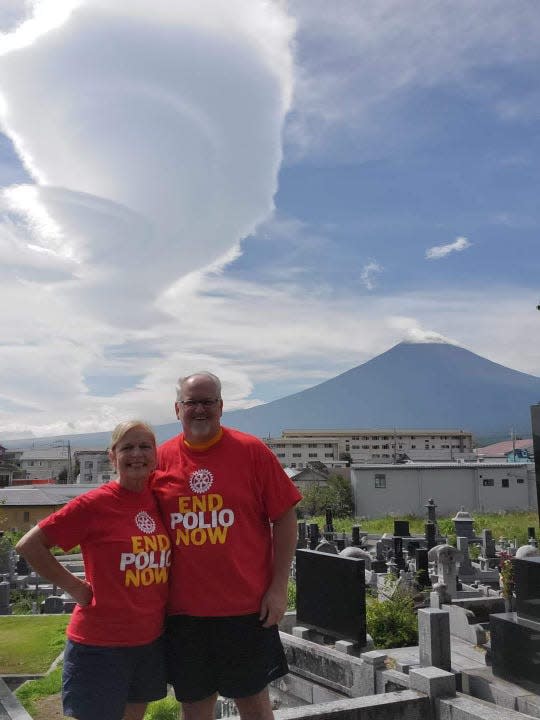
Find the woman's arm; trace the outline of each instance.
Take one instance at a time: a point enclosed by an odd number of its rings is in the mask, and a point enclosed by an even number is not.
[[[42,576],[55,585],[57,585],[74,598],[79,605],[84,606],[89,605],[93,595],[91,585],[77,577],[60,564],[50,551],[50,547],[44,532],[36,526],[23,536],[16,546],[16,551],[24,556],[35,572]]]

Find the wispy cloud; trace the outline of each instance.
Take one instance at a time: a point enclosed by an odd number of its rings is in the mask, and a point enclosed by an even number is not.
[[[400,109],[413,92],[439,86],[459,88],[459,93],[485,99],[485,109],[511,120],[527,117],[538,118],[539,106],[538,97],[523,97],[523,88],[499,71],[521,61],[535,63],[540,59],[540,16],[535,2],[521,1],[518,13],[513,6],[504,0],[472,4],[466,0],[456,0],[450,4],[425,0],[404,3],[400,0],[363,0],[360,6],[356,0],[340,0],[339,11],[326,0],[290,0],[289,5],[298,20],[298,32],[301,46],[308,45],[310,52],[302,54],[295,105],[288,121],[287,136],[294,152],[303,155],[343,153],[343,157],[381,155],[410,141],[429,118],[415,117],[416,123],[400,124]],[[486,83],[478,82],[479,74],[494,65],[498,66],[499,72]]]
[[[384,268],[374,261],[370,261],[363,266],[360,277],[361,282],[365,286],[367,290],[373,290],[376,286],[376,276],[382,272]]]
[[[471,243],[464,237],[460,236],[452,243],[433,247],[426,249],[425,258],[429,260],[435,260],[443,258],[453,252],[460,252],[471,246]]]

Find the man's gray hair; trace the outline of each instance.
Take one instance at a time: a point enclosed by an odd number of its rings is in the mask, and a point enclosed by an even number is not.
[[[185,383],[192,378],[196,376],[204,376],[210,379],[214,383],[216,390],[216,394],[217,398],[221,398],[221,382],[219,378],[214,374],[208,371],[200,371],[191,374],[187,376],[179,378],[176,387],[176,393],[177,401],[181,401],[182,388]]]

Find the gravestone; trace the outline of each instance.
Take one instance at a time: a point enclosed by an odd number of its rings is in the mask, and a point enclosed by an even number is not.
[[[351,545],[354,546],[360,546],[361,544],[360,527],[359,525],[353,525],[352,528],[352,534]]]
[[[540,692],[540,556],[526,559],[513,559],[517,611],[490,615],[491,649],[493,673],[536,693]]]
[[[409,521],[405,520],[394,520],[394,531],[392,535],[402,537],[410,537],[410,530]]]
[[[436,525],[432,521],[428,521],[425,525],[425,539],[428,550],[436,546],[437,542],[436,541]]]
[[[366,643],[365,569],[363,559],[331,555],[308,550],[296,550],[297,623],[330,636],[352,641],[362,648]]]
[[[459,512],[457,512],[453,520],[456,537],[464,537],[472,540],[475,536],[473,525],[474,525],[474,521],[471,515],[462,506]]]
[[[5,580],[4,576],[0,576],[0,615],[12,615],[12,609],[10,603],[10,585],[9,581]]]
[[[299,520],[297,525],[298,529],[297,540],[297,548],[302,548],[302,549],[306,548],[307,542],[307,533],[306,524],[304,520]]]
[[[419,548],[415,550],[416,568],[416,573],[417,581],[421,588],[427,587],[431,585],[431,581],[429,577],[429,571],[428,550],[423,548]]]
[[[319,543],[319,526],[315,523],[310,523],[309,528],[309,548],[314,551]]]
[[[488,529],[483,529],[481,535],[481,541],[482,551],[483,557],[488,558],[496,558],[496,553],[495,542],[492,536],[492,531]]]
[[[19,556],[19,558],[16,564],[16,570],[18,575],[28,575],[30,572],[30,567],[26,560],[23,556]]]
[[[325,512],[325,525],[324,532],[327,533],[333,533],[334,531],[333,520],[333,514],[331,508],[327,508]]]
[[[424,507],[426,507],[427,515],[427,520],[432,523],[436,525],[436,510],[437,506],[432,498],[430,498]]]
[[[469,554],[469,538],[458,536],[456,540],[457,549],[462,553],[462,559],[459,565],[459,576],[462,580],[467,581],[472,580],[476,577],[474,568],[472,565]]]
[[[528,536],[527,534],[528,539],[536,539],[536,532],[535,527],[531,526],[533,527],[528,527]]]
[[[393,549],[395,562],[399,570],[405,569],[405,561],[403,553],[403,537],[393,537]]]
[[[64,612],[64,601],[61,597],[57,596],[51,595],[44,600],[41,604],[41,613],[46,614],[60,614]]]

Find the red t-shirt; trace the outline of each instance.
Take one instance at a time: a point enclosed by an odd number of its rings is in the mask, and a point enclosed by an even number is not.
[[[75,606],[67,631],[68,638],[76,642],[92,645],[111,646],[134,646],[150,643],[162,634],[168,590],[168,578],[171,555],[171,545],[153,494],[148,488],[139,493],[127,490],[115,482],[110,482],[73,499],[62,508],[38,523],[49,542],[66,550],[80,544],[84,562],[86,579],[93,587],[93,599],[88,607]]]
[[[198,451],[186,446],[181,435],[166,442],[158,450],[158,466],[162,472],[156,474],[153,486],[172,541],[174,558],[171,573],[168,613],[201,616],[233,616],[259,612],[262,598],[272,579],[272,543],[270,522],[280,517],[301,499],[301,495],[281,467],[273,453],[258,438],[224,427],[222,438],[208,449]]]

